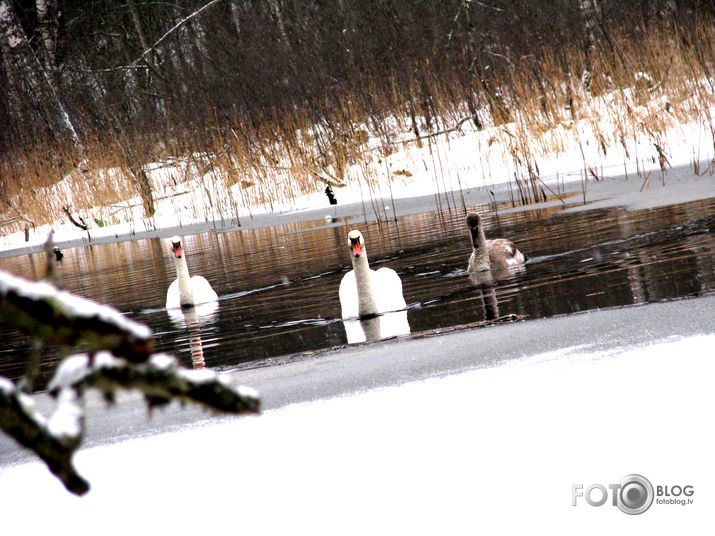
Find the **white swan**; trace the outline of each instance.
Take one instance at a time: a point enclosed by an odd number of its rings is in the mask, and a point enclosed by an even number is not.
[[[185,255],[182,245],[182,238],[175,236],[170,239],[174,256],[175,268],[176,266],[177,279],[172,282],[167,291],[166,308],[170,309],[182,307],[193,307],[200,304],[205,304],[217,302],[218,296],[209,283],[203,276],[196,276],[190,277]]]
[[[406,309],[406,303],[403,296],[401,279],[394,270],[384,267],[375,271],[370,269],[363,237],[360,231],[354,230],[348,234],[348,245],[350,249],[353,269],[343,277],[339,288],[339,294],[343,319],[359,317],[367,317],[392,311]]]
[[[519,267],[524,264],[526,257],[510,240],[500,238],[491,240],[486,240],[480,216],[476,213],[470,213],[467,217],[467,224],[469,229],[473,250],[468,262],[468,272],[475,272],[493,270],[502,270],[506,268]]]
[[[375,271],[370,269],[362,234],[355,229],[348,234],[348,241],[353,269],[343,276],[339,290],[343,322],[349,344],[378,340],[391,337],[410,334],[410,328],[407,316],[406,303],[403,296],[401,279],[394,270],[384,267]]]

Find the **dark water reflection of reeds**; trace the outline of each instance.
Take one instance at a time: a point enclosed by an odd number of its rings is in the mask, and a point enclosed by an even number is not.
[[[470,250],[462,212],[427,213],[357,226],[364,232],[372,267],[391,266],[402,278],[411,333],[473,323],[497,316],[516,314],[531,319],[591,309],[657,301],[710,293],[714,289],[712,228],[715,223],[715,199],[636,212],[615,208],[561,215],[556,208],[486,216],[487,236],[511,237],[530,258],[524,270],[514,274],[496,274],[489,280],[470,278],[465,269]],[[168,249],[159,238],[66,250],[61,269],[67,289],[81,295],[114,306],[154,329],[158,350],[176,353],[189,366],[197,352],[197,337],[206,367],[227,367],[303,351],[316,350],[347,343],[341,317],[337,286],[349,266],[346,235],[350,229],[341,222],[331,225],[317,222],[227,233],[206,233],[185,238],[190,272],[207,277],[220,297],[218,310],[202,319],[170,317],[163,307],[166,289],[175,276]],[[0,324],[0,374],[15,378],[21,375],[30,344],[23,335]],[[34,280],[44,275],[44,258],[39,255],[0,259],[0,268]],[[42,375],[46,378],[56,357],[56,349],[48,348]]]

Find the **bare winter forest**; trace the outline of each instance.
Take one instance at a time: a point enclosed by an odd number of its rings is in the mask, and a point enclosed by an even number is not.
[[[396,131],[409,132],[414,143],[468,121],[479,129],[516,121],[524,138],[535,138],[556,125],[586,117],[590,99],[632,86],[646,98],[667,97],[667,111],[677,120],[701,119],[711,125],[715,57],[715,12],[712,0],[359,0],[302,1],[268,0],[112,1],[0,0],[0,229],[11,230],[47,222],[62,216],[31,193],[74,172],[86,192],[75,197],[78,206],[141,195],[146,216],[152,216],[155,194],[143,168],[149,163],[201,157],[201,165],[214,171],[226,187],[270,180],[272,169],[287,167],[305,192],[327,182],[341,183],[345,167],[364,156],[366,136],[379,137],[382,151],[389,155]],[[632,135],[634,127],[655,135],[663,125],[657,116],[644,121],[630,116],[628,103],[617,111],[621,138]],[[93,172],[108,167],[123,170],[120,180]]]

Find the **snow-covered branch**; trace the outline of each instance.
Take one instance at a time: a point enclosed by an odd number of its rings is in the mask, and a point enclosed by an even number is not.
[[[131,361],[138,362],[145,361],[151,353],[153,347],[152,332],[148,327],[127,318],[114,308],[97,303],[60,289],[47,282],[31,282],[4,272],[0,272],[0,316],[7,322],[34,336],[67,346],[74,346],[81,344],[90,350],[108,350]]]
[[[0,427],[21,445],[33,451],[45,462],[52,473],[56,475],[70,492],[80,495],[88,492],[89,484],[76,471],[72,463],[72,456],[81,442],[81,431],[84,426],[79,426],[80,433],[68,435],[57,432],[51,428],[50,422],[36,410],[31,397],[20,391],[14,383],[7,379],[0,377]]]
[[[81,397],[87,388],[95,388],[101,390],[110,401],[116,388],[140,390],[144,394],[150,408],[168,403],[174,399],[198,403],[212,410],[235,414],[254,413],[259,412],[260,404],[258,395],[253,389],[242,386],[232,386],[226,377],[208,369],[200,369],[194,370],[181,367],[174,356],[167,354],[154,354],[144,363],[129,363],[124,359],[115,357],[109,352],[98,352],[92,356],[82,353],[67,357],[59,366],[48,387],[51,394],[61,400],[61,394],[67,390],[75,391]]]
[[[253,389],[232,385],[226,376],[207,369],[192,370],[181,367],[174,356],[166,354],[152,354],[151,329],[124,317],[119,311],[61,290],[46,282],[31,282],[0,271],[0,318],[38,338],[45,338],[69,347],[81,343],[92,352],[71,355],[61,362],[48,386],[50,393],[58,401],[54,411],[48,419],[35,410],[32,398],[10,380],[0,377],[0,427],[21,445],[35,452],[70,492],[81,495],[88,491],[90,485],[74,469],[71,458],[80,445],[84,434],[84,393],[89,388],[98,389],[110,403],[117,389],[137,390],[143,393],[150,408],[167,404],[174,399],[196,403],[215,411],[234,414],[259,413],[261,400]]]

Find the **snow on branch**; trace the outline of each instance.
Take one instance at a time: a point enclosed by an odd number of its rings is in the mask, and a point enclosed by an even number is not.
[[[78,353],[65,358],[58,367],[47,388],[58,403],[48,419],[35,410],[32,398],[10,380],[0,377],[0,428],[22,445],[36,453],[70,492],[80,495],[89,491],[89,483],[77,473],[72,463],[72,456],[80,446],[84,433],[84,417],[83,396],[88,387],[99,390],[109,402],[114,401],[116,389],[138,390],[143,394],[150,409],[176,400],[193,402],[215,411],[233,414],[260,413],[260,398],[252,388],[231,385],[227,377],[208,369],[192,370],[183,368],[172,355],[152,353],[151,329],[124,317],[119,311],[61,290],[46,282],[31,282],[0,271],[0,317],[37,338],[44,338],[70,347],[82,342],[91,353]]]
[[[99,352],[91,356],[84,354],[76,354],[65,358],[58,368],[48,387],[52,395],[59,398],[65,390],[75,391],[80,397],[88,387],[101,390],[111,401],[114,391],[118,388],[139,390],[144,393],[150,408],[168,403],[173,399],[194,402],[213,410],[236,414],[257,413],[260,407],[259,397],[255,390],[242,386],[232,387],[226,378],[209,369],[192,370],[181,367],[174,356],[167,354],[154,354],[145,363],[133,364],[108,352]]]
[[[151,353],[153,346],[152,333],[149,328],[126,317],[114,308],[97,303],[60,289],[48,282],[31,282],[4,272],[0,271],[0,316],[7,322],[33,336],[67,346],[85,345],[89,350],[110,350],[116,355],[124,357],[135,362],[145,361]]]
[[[86,493],[89,489],[89,483],[79,475],[72,464],[72,455],[81,442],[81,435],[82,425],[79,433],[69,435],[58,433],[50,428],[50,421],[46,420],[35,408],[31,397],[20,391],[14,383],[7,379],[0,377],[0,427],[21,445],[35,452],[46,464],[52,473],[56,475],[69,491],[78,495]],[[76,419],[82,420],[81,416],[75,416],[74,423],[78,424]],[[67,406],[62,412],[69,410],[71,406]],[[58,413],[69,421],[65,415]]]

